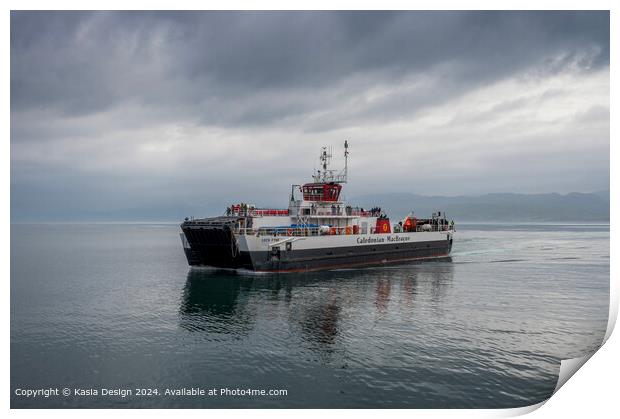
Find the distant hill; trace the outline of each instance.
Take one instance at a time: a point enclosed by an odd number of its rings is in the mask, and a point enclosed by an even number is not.
[[[420,217],[430,216],[435,211],[445,211],[449,218],[462,221],[508,221],[539,222],[546,221],[569,222],[608,222],[610,217],[609,191],[599,191],[592,193],[571,193],[563,195],[558,193],[538,194],[497,193],[474,196],[426,196],[409,193],[391,193],[354,196],[350,198],[350,202],[365,208],[376,206],[381,206],[383,211],[395,219],[402,218],[412,210]]]
[[[437,211],[445,211],[448,217],[456,221],[537,222],[609,222],[610,212],[609,191],[599,191],[591,193],[571,193],[564,195],[555,193],[541,194],[496,193],[477,196],[426,196],[409,193],[394,193],[372,194],[345,197],[351,204],[361,206],[367,209],[379,205],[394,220],[405,217],[412,209],[420,217],[426,217]],[[122,210],[55,212],[47,208],[11,209],[11,222],[32,222],[121,221],[159,221],[180,222],[186,215],[199,217],[221,215],[226,208],[227,202],[194,202],[189,198],[187,202]],[[283,208],[282,201],[262,202],[263,207]]]

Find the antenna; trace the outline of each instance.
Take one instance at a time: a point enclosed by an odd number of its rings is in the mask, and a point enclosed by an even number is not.
[[[345,148],[344,156],[345,158],[345,169],[338,174],[337,175],[336,170],[328,169],[332,158],[332,148],[326,146],[322,147],[319,157],[320,161],[320,167],[322,167],[322,172],[319,168],[313,176],[314,182],[326,182],[347,183],[347,178],[348,150],[348,143],[346,139],[344,144]]]
[[[327,173],[327,168],[331,162],[332,155],[331,151],[331,147],[322,147],[320,157],[321,164],[323,168],[323,174]]]
[[[347,140],[345,140],[344,145],[344,155],[345,159],[344,176],[344,181],[346,184],[347,179],[348,159],[349,152],[348,149],[348,144]]]

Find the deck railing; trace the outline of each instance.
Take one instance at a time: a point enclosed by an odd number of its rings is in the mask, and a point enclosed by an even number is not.
[[[358,208],[335,206],[337,207],[332,208],[325,206],[316,206],[318,207],[302,208],[301,211],[302,215],[335,216],[351,216],[368,217],[377,216],[380,214],[369,211],[365,211]],[[290,214],[288,209],[273,209],[255,208],[251,207],[247,208],[242,208],[239,204],[228,208],[226,215],[239,216],[252,216],[256,217],[271,216],[289,216]]]
[[[312,236],[335,235],[354,235],[367,234],[359,229],[355,229],[351,226],[347,227],[330,227],[329,230],[318,227],[271,227],[249,228],[235,228],[234,233],[242,235],[269,236],[282,236],[303,237]],[[415,232],[427,232],[454,231],[452,226],[446,225],[429,225],[430,227],[417,226]],[[377,234],[375,227],[369,227],[369,234]],[[401,233],[404,231],[396,231],[392,230],[391,233]]]
[[[322,235],[318,227],[296,228],[287,228],[283,227],[269,228],[262,227],[257,229],[251,228],[239,228],[235,229],[235,233],[242,235],[269,236],[315,236]]]
[[[289,209],[266,209],[252,208],[242,209],[235,206],[231,210],[226,213],[227,215],[238,216],[251,216],[255,217],[272,216],[289,216]]]
[[[354,235],[352,227],[332,227],[328,230],[324,229],[323,230],[318,227],[306,227],[286,228],[282,227],[272,228],[266,228],[262,227],[257,229],[249,228],[241,228],[235,229],[235,233],[242,235],[269,236],[282,236],[303,237],[312,236],[335,235]]]

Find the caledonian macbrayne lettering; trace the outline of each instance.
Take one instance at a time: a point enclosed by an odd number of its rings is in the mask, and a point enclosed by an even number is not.
[[[356,241],[359,244],[370,244],[375,243],[394,242],[409,241],[411,237],[393,236],[390,235],[385,237],[358,237]]]

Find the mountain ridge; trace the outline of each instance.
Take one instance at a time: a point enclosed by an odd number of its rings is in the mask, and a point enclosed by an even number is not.
[[[421,217],[426,217],[437,211],[445,212],[449,218],[467,221],[522,221],[539,222],[543,221],[586,222],[609,222],[609,191],[598,191],[593,193],[573,192],[565,194],[554,193],[526,194],[506,192],[490,193],[479,195],[435,196],[420,195],[407,192],[366,194],[349,197],[351,202],[362,207],[380,206],[387,214],[396,219],[402,218],[412,211]]]
[[[448,217],[456,221],[485,222],[609,222],[610,214],[609,191],[597,191],[592,193],[574,192],[563,194],[555,193],[533,194],[524,194],[507,192],[491,193],[478,195],[440,196],[421,195],[408,192],[381,193],[345,196],[346,201],[355,206],[360,206],[368,209],[375,206],[382,207],[385,213],[394,220],[403,219],[412,209],[418,217],[427,217],[436,211],[445,211]],[[153,205],[148,208],[136,207],[119,210],[99,210],[67,212],[55,212],[45,208],[45,213],[34,207],[29,211],[11,211],[11,223],[30,222],[72,222],[123,221],[132,220],[138,222],[161,221],[180,221],[186,216],[206,217],[224,214],[227,203],[206,200],[196,201],[189,199],[174,205]],[[283,208],[286,203],[281,201],[255,202],[261,207]]]

